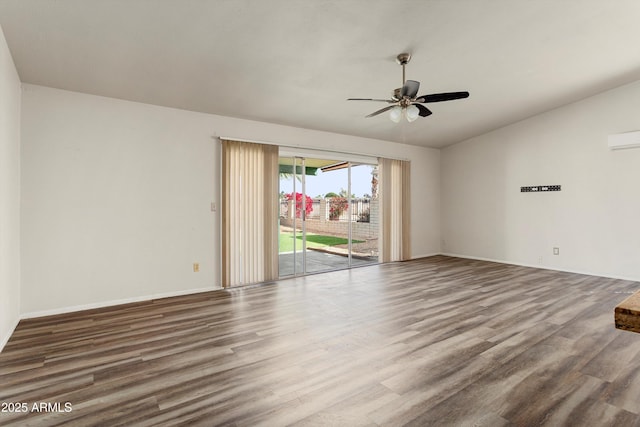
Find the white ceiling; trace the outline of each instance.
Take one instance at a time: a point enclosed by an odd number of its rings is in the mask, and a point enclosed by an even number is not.
[[[159,0],[0,0],[0,21],[22,82],[177,108],[432,147],[441,147],[640,78],[640,0]],[[428,105],[434,115],[409,123],[392,123],[386,114],[367,119],[363,116],[387,104],[347,101],[348,97],[388,98],[392,90],[401,85],[401,67],[394,62],[397,54],[408,50],[414,56],[407,68],[407,78],[422,82],[420,94],[467,90],[472,95],[467,99]]]

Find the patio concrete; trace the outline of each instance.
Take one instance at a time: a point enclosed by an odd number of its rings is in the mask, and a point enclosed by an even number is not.
[[[315,250],[307,250],[306,260],[307,264],[306,272],[311,273],[348,268],[348,259],[346,256]],[[293,275],[294,271],[294,252],[284,253],[279,254],[279,273],[281,277]],[[377,257],[352,257],[352,266],[359,266],[378,263]],[[296,259],[297,271],[302,274],[302,252],[297,252]]]

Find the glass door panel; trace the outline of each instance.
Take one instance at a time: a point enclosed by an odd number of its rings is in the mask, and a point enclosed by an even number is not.
[[[379,207],[377,193],[377,165],[367,164],[352,164],[351,173],[352,196],[350,200],[352,240],[351,252],[352,256],[352,266],[377,263],[378,259]]]
[[[307,174],[305,178],[305,188],[308,202],[312,204],[312,209],[308,211],[308,215],[305,222],[306,238],[306,272],[311,273],[347,268],[350,266],[348,241],[349,235],[348,206],[345,190],[348,186],[348,181],[347,164],[338,160],[307,158],[305,162],[307,166]],[[336,165],[344,165],[344,167],[335,169]]]
[[[279,224],[279,273],[280,277],[304,274],[303,227],[303,220],[302,216],[303,208],[303,192],[302,188],[304,164],[302,159],[294,157],[280,157],[279,162],[280,185],[279,200],[280,207]]]

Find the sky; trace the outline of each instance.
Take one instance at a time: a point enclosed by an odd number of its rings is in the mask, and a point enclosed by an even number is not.
[[[316,176],[307,175],[305,179],[306,192],[312,199],[330,192],[339,193],[341,189],[347,189],[348,185],[348,168],[325,172],[318,170]],[[371,196],[371,181],[372,177],[371,173],[372,167],[369,165],[359,165],[351,167],[352,181],[351,193],[356,195],[356,197],[361,197],[366,194]],[[280,190],[290,194],[293,190],[293,186],[292,177],[288,179],[280,179]],[[301,181],[296,181],[296,191],[301,193]]]

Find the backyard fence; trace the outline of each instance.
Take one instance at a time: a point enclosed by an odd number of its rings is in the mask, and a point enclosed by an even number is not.
[[[338,212],[337,215],[331,215],[331,208],[335,198],[331,198],[323,199],[317,198],[313,200],[311,212],[306,217],[307,220],[314,219],[322,219],[326,221],[349,221],[349,212],[346,206],[346,199],[340,198],[344,200],[345,207]],[[370,222],[372,200],[368,198],[351,198],[351,222]],[[294,209],[292,200],[280,200],[280,218],[293,218]]]
[[[378,199],[354,198],[350,199],[351,217],[349,217],[347,198],[313,199],[312,210],[306,215],[306,227],[309,232],[324,233],[338,236],[347,234],[349,222],[351,222],[354,235],[365,238],[376,238],[378,234]],[[286,226],[293,227],[296,209],[294,200],[280,200],[280,224]],[[301,227],[299,220],[297,228]],[[302,212],[301,206],[298,211]]]

